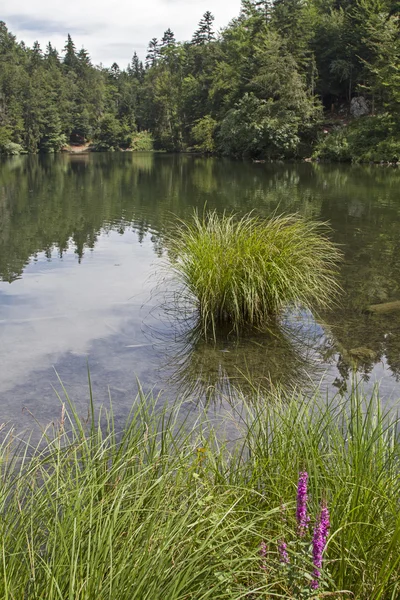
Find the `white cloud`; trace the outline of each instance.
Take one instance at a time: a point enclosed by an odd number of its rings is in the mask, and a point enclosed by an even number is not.
[[[144,59],[148,42],[153,37],[160,38],[165,30],[169,27],[173,30],[177,40],[189,40],[204,12],[209,9],[214,15],[216,31],[227,24],[230,20],[240,13],[240,0],[201,0],[189,2],[184,0],[155,0],[146,3],[135,0],[121,0],[117,3],[103,0],[68,0],[39,0],[35,2],[28,0],[14,0],[2,9],[2,17],[13,34],[30,46],[37,39],[44,48],[49,40],[60,52],[69,32],[79,50],[83,45],[89,52],[95,64],[102,63],[109,67],[115,60],[124,69],[135,51]]]
[[[48,369],[67,353],[86,354],[94,341],[119,333],[121,345],[141,344],[145,341],[141,329],[142,321],[151,309],[149,273],[155,271],[157,262],[152,244],[146,236],[141,246],[137,242],[136,235],[128,230],[122,237],[114,231],[100,236],[94,253],[87,251],[81,264],[77,267],[76,258],[70,249],[62,263],[57,259],[49,263],[41,252],[38,262],[33,262],[25,269],[24,277],[13,282],[12,286],[0,282],[0,290],[3,296],[0,303],[0,362],[1,368],[0,393],[26,381],[35,372]],[[124,339],[123,329],[128,321],[136,332],[136,337]]]

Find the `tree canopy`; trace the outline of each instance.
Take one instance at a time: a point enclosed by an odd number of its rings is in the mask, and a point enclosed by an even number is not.
[[[59,151],[66,144],[91,142],[99,149],[134,147],[135,136],[146,131],[151,133],[156,148],[172,151],[193,150],[240,156],[279,158],[309,156],[314,149],[338,140],[335,119],[344,126],[353,97],[363,96],[369,108],[368,127],[373,130],[374,143],[390,145],[389,154],[400,155],[400,3],[395,0],[243,0],[241,14],[218,33],[214,28],[214,17],[210,11],[204,13],[190,41],[178,42],[171,27],[150,41],[144,65],[135,51],[127,69],[114,63],[110,68],[93,65],[86,49],[77,49],[70,34],[60,54],[49,42],[44,51],[36,41],[31,49],[21,42],[0,21],[0,153],[39,152]],[[330,120],[328,131],[337,135],[321,141],[321,125]],[[340,133],[351,146],[353,138],[345,131]]]

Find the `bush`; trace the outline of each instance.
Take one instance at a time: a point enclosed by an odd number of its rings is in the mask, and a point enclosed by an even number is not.
[[[94,150],[99,151],[111,150],[116,150],[126,142],[126,132],[123,126],[113,114],[109,113],[103,115],[99,123],[95,138]]]
[[[313,158],[318,159],[327,160],[335,162],[350,162],[352,159],[351,151],[345,130],[340,129],[324,136],[317,144],[313,154]]]
[[[336,265],[340,255],[333,243],[323,235],[323,226],[294,216],[282,216],[264,220],[248,215],[240,219],[225,214],[221,217],[215,212],[209,212],[200,217],[196,214],[191,223],[180,223],[169,239],[174,274],[182,286],[182,297],[187,297],[197,308],[203,330],[207,333],[211,329],[215,338],[217,326],[228,322],[237,333],[245,325],[261,327],[288,305],[300,305],[311,309],[317,306],[328,307],[339,288],[335,280]]]
[[[396,162],[400,160],[400,123],[389,113],[376,116],[367,116],[353,121],[345,128],[338,128],[320,140],[315,149],[313,157],[338,162],[344,161],[363,162]]]
[[[130,147],[134,151],[140,152],[153,151],[153,138],[150,132],[146,131],[141,131],[133,134],[132,135]]]
[[[0,154],[11,155],[18,155],[24,153],[24,151],[23,147],[19,144],[11,142],[6,142],[0,145]]]
[[[204,153],[213,153],[217,147],[215,147],[214,134],[218,123],[209,115],[206,116],[198,120],[191,131],[191,135],[195,142],[194,150]]]
[[[222,122],[218,136],[220,149],[223,154],[239,157],[252,157],[265,156],[269,158],[288,158],[296,156],[300,142],[299,133],[300,120],[292,111],[285,115],[279,114],[275,115],[273,111],[273,102],[259,99],[253,94],[245,94],[233,109],[229,110]]]

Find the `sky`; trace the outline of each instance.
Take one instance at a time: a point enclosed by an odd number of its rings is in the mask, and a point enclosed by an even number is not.
[[[43,50],[49,40],[60,52],[64,46],[67,34],[70,33],[78,51],[82,46],[88,50],[94,64],[102,63],[107,67],[116,61],[121,68],[126,68],[135,50],[141,59],[145,58],[148,41],[154,37],[161,38],[165,30],[169,27],[174,31],[176,39],[181,41],[190,39],[206,9],[214,14],[216,31],[228,24],[231,19],[239,15],[241,0],[139,0],[0,0],[0,19],[6,22],[8,28],[18,39],[31,46],[34,41],[38,40]]]

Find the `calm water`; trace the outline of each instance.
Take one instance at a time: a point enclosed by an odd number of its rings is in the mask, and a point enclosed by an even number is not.
[[[137,389],[137,377],[145,389],[163,390],[172,397],[178,391],[202,400],[216,388],[227,392],[278,383],[308,387],[322,378],[329,391],[346,390],[355,368],[368,387],[378,380],[388,404],[400,397],[400,311],[373,317],[363,311],[370,304],[400,299],[400,170],[386,168],[315,165],[266,165],[182,156],[135,154],[97,154],[68,156],[18,157],[0,162],[0,385],[1,421],[9,420],[25,427],[35,417],[43,423],[59,416],[57,373],[80,408],[87,404],[87,366],[89,362],[97,402],[105,401],[110,390],[118,414],[125,415]],[[165,235],[177,217],[184,218],[205,206],[244,214],[251,209],[264,217],[274,212],[296,212],[331,223],[333,239],[342,246],[345,257],[340,276],[345,291],[340,307],[316,318],[302,313],[284,315],[280,328],[267,335],[249,335],[239,343],[222,335],[214,348],[191,335],[190,325],[169,310],[170,284],[165,278]]]

